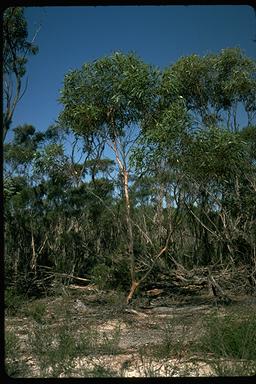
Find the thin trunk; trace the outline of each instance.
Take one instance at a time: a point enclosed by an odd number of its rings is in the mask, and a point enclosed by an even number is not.
[[[10,127],[15,109],[19,101],[23,95],[24,93],[20,96],[21,90],[21,79],[17,73],[16,75],[16,91],[14,99],[12,103],[11,103],[10,99],[9,102],[7,104],[7,109],[6,109],[3,121],[3,143],[10,128]]]
[[[36,261],[36,255],[35,246],[34,235],[32,227],[31,228],[31,242],[32,254],[31,265],[31,269],[36,273],[37,262]]]
[[[132,284],[131,291],[133,286],[136,286],[135,265],[134,254],[134,246],[133,233],[131,215],[131,210],[129,193],[128,180],[129,176],[125,163],[121,161],[118,151],[116,140],[114,140],[112,149],[113,148],[115,153],[116,159],[118,165],[122,175],[123,175],[123,184],[125,201],[126,213],[127,236],[128,240],[128,253],[130,261],[130,270],[131,280]]]
[[[157,200],[156,219],[156,223],[158,226],[157,240],[160,242],[161,242],[161,238],[162,238],[164,233],[163,218],[163,202],[164,192],[164,188],[163,184],[160,184],[159,192],[157,195]]]
[[[161,257],[163,253],[167,251],[171,235],[171,233],[170,231],[167,237],[165,246],[161,249],[159,253],[155,256],[153,261],[150,267],[146,273],[137,281],[135,281],[135,278],[132,282],[132,285],[129,293],[127,297],[127,305],[130,302],[136,290],[140,285],[143,281],[145,281],[147,277],[148,277],[152,270],[155,265],[156,261]]]
[[[134,247],[133,234],[131,216],[131,211],[129,194],[128,183],[128,173],[126,169],[123,170],[124,182],[124,189],[126,208],[126,218],[128,237],[128,249],[130,260],[130,271],[132,282],[132,283],[135,282],[135,268],[134,251]]]
[[[236,107],[234,107],[233,112],[233,120],[234,132],[237,132],[237,127],[238,129],[237,124],[237,120],[236,111]]]
[[[19,245],[15,256],[14,265],[14,276],[13,281],[15,290],[17,290],[18,280],[18,268],[20,257],[20,243]]]

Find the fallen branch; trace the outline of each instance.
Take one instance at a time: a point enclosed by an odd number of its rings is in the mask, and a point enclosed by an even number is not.
[[[210,268],[208,268],[208,277],[213,294],[216,298],[220,298],[225,300],[229,302],[231,301],[231,300],[218,283],[214,278],[211,273]]]
[[[51,274],[55,276],[64,277],[70,278],[81,281],[89,282],[92,280],[85,278],[83,278],[68,274],[55,272],[45,272]]]

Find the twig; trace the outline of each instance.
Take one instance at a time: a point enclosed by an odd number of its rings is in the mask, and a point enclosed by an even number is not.
[[[53,275],[62,277],[66,277],[81,281],[89,281],[89,282],[92,280],[85,278],[83,278],[68,274],[55,272],[46,272]]]

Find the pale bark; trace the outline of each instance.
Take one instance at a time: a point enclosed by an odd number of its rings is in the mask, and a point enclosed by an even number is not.
[[[130,262],[130,272],[132,283],[132,287],[135,283],[136,285],[135,271],[134,248],[134,244],[132,224],[131,215],[131,209],[129,193],[129,188],[128,184],[129,178],[129,174],[127,170],[125,162],[122,162],[120,158],[117,146],[117,143],[115,139],[113,142],[113,146],[111,146],[113,149],[115,153],[116,159],[116,161],[119,167],[120,171],[123,176],[123,184],[125,200],[126,214],[127,235],[128,239],[128,251]]]
[[[35,271],[33,272],[36,272],[37,263],[36,258],[36,254],[35,245],[33,229],[31,227],[31,242],[32,254],[31,265],[31,269]]]

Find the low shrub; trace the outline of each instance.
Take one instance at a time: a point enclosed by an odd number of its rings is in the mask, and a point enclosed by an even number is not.
[[[20,310],[24,303],[25,299],[26,298],[22,295],[17,293],[12,287],[9,287],[5,289],[4,296],[4,301],[5,309],[7,313],[7,315],[11,316],[15,316]]]
[[[31,317],[38,323],[44,324],[46,321],[46,316],[45,318],[46,312],[46,304],[42,302],[36,301],[28,307],[23,309],[24,314],[28,317]]]
[[[24,360],[22,360],[22,354],[20,342],[19,337],[12,331],[7,331],[5,334],[5,365],[6,373],[11,377],[17,378],[20,377],[26,377],[28,376],[30,371],[28,366]]]
[[[204,322],[205,333],[202,337],[200,347],[201,351],[210,354],[213,358],[212,365],[216,373],[223,376],[230,375],[247,375],[251,373],[256,373],[256,350],[255,346],[256,338],[256,315],[253,313],[245,317],[238,313],[234,314],[231,314],[221,317],[215,314],[207,318]]]
[[[105,264],[101,263],[102,264],[98,264],[92,269],[91,276],[92,283],[96,284],[99,288],[100,289],[106,289],[111,288],[112,273],[111,268]]]

